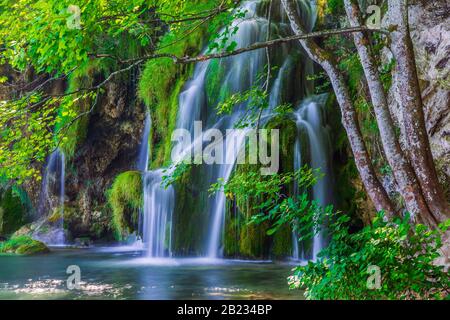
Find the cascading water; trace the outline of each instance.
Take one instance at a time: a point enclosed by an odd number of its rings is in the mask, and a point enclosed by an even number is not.
[[[143,243],[148,257],[166,257],[171,255],[171,221],[175,196],[172,185],[166,188],[162,187],[163,170],[159,170],[149,171],[148,168],[151,149],[149,145],[149,137],[151,129],[151,118],[148,113],[145,121],[144,132],[139,153],[138,168],[142,173],[143,177],[143,208],[142,213],[143,217],[142,226],[138,229],[142,229]]]
[[[267,56],[265,48],[218,60],[211,60],[197,63],[194,69],[193,77],[185,85],[179,97],[179,107],[176,128],[188,130],[192,137],[198,137],[186,147],[185,142],[173,143],[172,160],[174,164],[187,158],[194,159],[205,144],[202,130],[214,128],[223,131],[234,128],[245,116],[248,102],[236,106],[231,114],[217,114],[216,105],[234,93],[242,93],[260,84],[257,80],[266,72]],[[146,121],[146,128],[141,149],[140,170],[145,171],[143,175],[144,186],[143,233],[148,255],[154,257],[169,256],[171,252],[172,234],[172,226],[171,222],[176,198],[172,187],[165,189],[161,187],[163,170],[147,171],[149,155],[148,138],[149,127]],[[261,127],[265,124],[274,108],[279,104],[299,101],[310,92],[306,79],[313,73],[312,62],[306,58],[298,44],[283,44],[277,48],[277,53],[271,52],[268,56],[276,56],[271,62],[272,66],[281,66],[270,83],[269,96],[269,107],[263,113]],[[226,205],[226,198],[224,192],[218,192],[206,200],[201,201],[198,210],[204,212],[200,215],[208,218],[207,229],[197,228],[194,232],[202,234],[203,248],[181,248],[185,252],[200,252],[211,259],[222,256],[222,238],[224,233]],[[237,19],[230,28],[238,27],[237,32],[230,36],[229,43],[236,42],[236,49],[266,40],[269,26],[268,20],[264,17],[264,0],[244,1],[239,10],[245,13],[244,17]],[[231,177],[239,149],[244,146],[246,130],[241,130],[234,138],[234,142],[226,139],[225,163],[201,166],[203,191],[220,178],[226,181]],[[290,27],[282,10],[277,19],[273,18],[270,27],[272,37],[284,37],[290,35]],[[315,19],[315,10],[312,1],[298,1],[303,20],[311,30]],[[199,130],[196,126],[196,121],[201,121],[203,128]],[[236,148],[229,153],[231,143]],[[177,237],[178,231],[174,230],[173,235]]]
[[[52,245],[65,245],[64,220],[65,183],[65,157],[63,152],[57,149],[49,156],[45,170],[42,185],[39,203],[38,212],[41,217],[56,214],[60,215],[56,220],[52,229],[46,233],[40,232],[35,233],[34,236],[45,243]]]
[[[324,123],[322,115],[324,111],[323,108],[326,98],[325,94],[320,96],[313,96],[305,100],[294,114],[299,133],[297,137],[294,149],[294,169],[298,170],[302,165],[307,164],[314,169],[319,169],[323,177],[318,179],[317,183],[313,186],[312,195],[319,205],[324,206],[330,205],[333,201],[332,190],[332,177],[330,153],[330,140],[328,131]],[[313,239],[311,257],[315,261],[318,253],[322,250],[324,243],[324,234],[322,229]],[[301,144],[307,142],[309,153],[309,159],[304,159],[307,157],[302,157]],[[294,248],[294,259],[301,259],[298,244]],[[305,131],[309,141],[302,141],[301,131]],[[307,254],[303,252],[303,259]],[[298,193],[299,189],[294,191]]]
[[[150,114],[148,112],[145,119],[143,135],[140,146],[139,155],[137,166],[137,169],[142,172],[148,171],[149,159],[151,157],[150,152],[149,139],[151,128],[152,123]]]
[[[267,60],[266,51],[262,49],[219,60],[215,63],[210,61],[198,63],[195,68],[193,78],[186,85],[184,91],[180,94],[177,127],[186,129],[195,135],[195,121],[207,121],[207,128],[215,128],[223,131],[234,127],[245,116],[247,103],[237,106],[230,115],[217,115],[216,112],[211,112],[224,96],[248,90],[257,84],[257,79],[264,71]],[[237,48],[245,47],[257,42],[266,41],[269,23],[267,19],[261,16],[261,1],[245,1],[239,10],[245,12],[245,16],[234,21],[230,29],[237,25],[237,33],[230,37],[229,42],[235,42]],[[225,209],[226,199],[223,192],[217,192],[204,207],[209,213],[209,224],[208,233],[205,238],[204,254],[211,258],[220,257],[222,252],[221,246],[225,220]],[[288,78],[292,75],[292,70],[295,63],[291,58],[288,46],[281,46],[282,58],[282,64],[277,76],[271,86],[269,97],[269,107],[264,113],[262,119],[267,119],[273,107],[287,100],[282,93],[287,87]],[[232,173],[238,152],[235,150],[226,156],[232,159],[224,164],[217,164],[202,167],[208,186],[220,178],[227,181]],[[182,159],[187,156],[192,157],[192,151],[196,149],[196,145],[201,145],[205,142],[201,138],[187,148],[175,145],[174,149],[178,159]],[[275,36],[285,36],[290,32],[288,24],[281,22],[271,24],[271,33]],[[209,75],[220,70],[220,85],[211,98]],[[305,82],[306,75],[311,69],[311,62],[306,59],[299,62],[303,67],[303,78],[297,79],[302,86]],[[245,140],[245,130],[235,136],[237,149],[241,148]],[[305,21],[308,25],[312,25],[311,12],[307,12]],[[307,90],[305,85],[295,89],[305,94]],[[228,153],[230,143],[227,139],[226,147]],[[301,2],[306,7],[310,8],[309,3]]]
[[[174,201],[174,190],[170,185],[166,190],[162,185],[163,170],[158,170],[145,172],[143,181],[144,187],[144,207],[143,240],[147,250],[147,256],[152,257],[171,257],[171,238],[172,232],[171,227],[171,223]]]
[[[218,115],[214,110],[216,106],[223,98],[232,94],[245,92],[257,84],[258,78],[264,73],[267,57],[265,48],[222,59],[197,63],[193,77],[186,85],[179,99],[179,110],[177,122],[177,127],[189,130],[190,134],[195,136],[195,121],[206,121],[205,129],[212,128],[223,131],[235,127],[245,116],[248,103],[243,103],[235,108],[230,115]],[[239,9],[245,16],[234,21],[230,29],[238,27],[236,34],[230,36],[229,43],[235,42],[238,49],[266,40],[269,24],[267,19],[261,16],[263,1],[245,1]],[[279,47],[282,57],[278,59],[283,61],[269,92],[269,108],[264,111],[261,119],[266,120],[274,107],[287,100],[283,94],[286,89],[296,63],[301,64],[303,73],[296,84],[301,86],[295,90],[303,95],[308,91],[305,84],[306,75],[311,72],[311,60],[299,61],[293,61],[290,56],[291,47],[284,45]],[[211,258],[221,257],[222,251],[221,245],[225,221],[226,200],[224,192],[217,192],[204,207],[209,217],[209,226],[207,234],[204,238],[204,254]],[[227,181],[232,173],[238,152],[235,150],[225,156],[230,160],[223,164],[215,164],[202,167],[202,173],[205,177],[206,184],[210,185],[220,178]],[[195,141],[187,148],[180,145],[174,145],[174,153],[179,161],[187,157],[191,157],[199,145],[203,145],[204,141],[200,138]],[[289,25],[282,21],[271,24],[271,35],[276,36],[286,36],[290,31]],[[220,84],[214,93],[210,93],[212,85],[209,76],[214,72],[219,75]],[[237,148],[242,148],[245,141],[245,130],[241,130],[239,134],[234,137]],[[311,13],[309,10],[305,17],[306,24],[312,25]],[[226,152],[230,151],[230,143],[227,138],[226,145]],[[304,6],[310,8],[310,3],[300,2]],[[297,56],[300,50],[296,47]]]
[[[245,106],[238,106],[231,115],[217,116],[215,112],[208,113],[208,108],[214,108],[206,95],[205,83],[208,72],[211,72],[211,61],[196,64],[193,79],[187,83],[185,88],[179,99],[179,111],[177,123],[177,127],[186,129],[194,133],[194,122],[204,120],[208,123],[207,127],[222,130],[232,128],[242,118]],[[262,72],[265,64],[265,50],[257,50],[252,52],[245,53],[239,56],[223,59],[218,62],[218,68],[223,71],[220,92],[237,93],[250,89],[254,84],[258,73]],[[237,47],[245,47],[257,41],[263,41],[266,33],[262,30],[267,28],[267,20],[257,17],[256,12],[258,1],[247,1],[242,5],[241,10],[246,13],[244,18],[234,21],[231,27],[238,26],[238,32],[229,40],[236,42]],[[204,253],[211,258],[215,258],[221,256],[221,238],[223,231],[225,212],[225,195],[221,192],[217,192],[211,199],[208,207],[210,214],[209,233],[205,238],[205,244]],[[233,159],[225,164],[219,164],[203,167],[209,184],[221,179],[228,180],[232,172],[237,152],[234,154],[226,154],[227,159]],[[187,155],[191,158],[195,145],[185,148],[175,145],[175,149],[179,159],[183,159]],[[242,135],[235,137],[239,149],[244,139],[244,130]],[[192,144],[203,144],[203,139]],[[227,144],[232,143],[227,138]],[[230,150],[228,144],[226,151]]]

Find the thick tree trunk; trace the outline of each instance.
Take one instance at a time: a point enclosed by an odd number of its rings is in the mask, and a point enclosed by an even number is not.
[[[405,201],[406,209],[419,221],[433,227],[437,226],[436,221],[431,213],[423,196],[422,191],[414,171],[402,149],[396,135],[391,115],[389,110],[386,92],[383,87],[377,66],[371,48],[370,41],[367,35],[361,32],[353,33],[354,40],[367,81],[384,151],[388,162],[391,167],[401,195]],[[344,0],[346,12],[351,26],[354,27],[361,26],[361,16],[358,4],[356,0]]]
[[[450,214],[450,207],[444,196],[442,189],[439,183],[432,156],[425,124],[423,105],[416,67],[415,59],[412,42],[409,31],[408,16],[408,9],[407,0],[388,0],[389,10],[391,37],[392,42],[391,49],[396,60],[396,75],[398,79],[398,91],[400,98],[400,105],[403,117],[403,123],[407,139],[410,158],[429,208],[438,222],[442,222],[448,218]]]
[[[387,216],[391,217],[395,215],[395,210],[385,190],[377,177],[373,167],[359,127],[356,111],[352,102],[343,76],[333,60],[331,55],[322,50],[313,40],[309,39],[299,40],[301,44],[310,57],[324,69],[330,79],[340,107],[342,115],[342,121],[347,133],[356,164],[362,180],[365,187],[377,210],[384,210]],[[296,35],[304,34],[305,30],[300,21],[295,2],[291,0],[282,0],[282,2],[290,22],[291,27]]]

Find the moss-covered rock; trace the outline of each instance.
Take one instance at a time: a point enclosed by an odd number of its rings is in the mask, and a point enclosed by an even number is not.
[[[136,228],[140,208],[142,208],[143,202],[142,191],[143,189],[141,173],[137,171],[129,171],[120,174],[116,177],[111,187],[107,192],[108,203],[112,210],[113,217],[112,222],[117,239],[121,239],[125,236],[133,232]]]
[[[0,253],[5,253],[25,255],[30,255],[47,253],[50,251],[47,246],[43,243],[32,238],[28,236],[22,235],[24,236],[19,236],[13,237],[7,241],[0,243]]]
[[[12,186],[2,191],[0,188],[0,235],[9,235],[13,233],[17,230],[27,222],[27,211],[28,207],[25,202],[27,200],[23,198],[27,196],[22,190],[15,186]]]
[[[204,255],[205,236],[207,235],[208,227],[208,216],[207,218],[208,208],[203,207],[208,205],[208,189],[205,182],[206,178],[202,166],[193,165],[185,172],[175,185],[176,201],[173,216],[172,250],[177,255]]]
[[[282,259],[293,255],[293,240],[292,231],[289,225],[285,225],[277,232],[273,235],[273,239],[271,251],[272,256],[277,259]]]
[[[294,149],[296,138],[298,133],[297,126],[296,122],[288,115],[274,117],[268,122],[265,129],[278,129],[280,134],[279,138],[280,154],[280,167],[279,172],[292,172],[294,169]]]

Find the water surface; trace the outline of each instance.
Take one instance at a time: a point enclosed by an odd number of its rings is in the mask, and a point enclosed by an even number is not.
[[[261,261],[217,260],[197,258],[169,259],[147,259],[140,251],[132,251],[128,248],[67,249],[53,248],[51,254],[35,256],[0,256],[0,299],[303,299],[302,292],[288,289],[286,279],[294,265]],[[78,265],[81,270],[81,289],[68,290],[66,268],[71,265]]]

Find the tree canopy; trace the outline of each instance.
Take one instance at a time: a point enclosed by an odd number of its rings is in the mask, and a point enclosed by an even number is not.
[[[151,55],[164,57],[167,51],[202,25],[207,25],[210,30],[218,30],[218,26],[226,24],[231,20],[234,1],[228,0],[215,1],[155,0],[108,1],[102,0],[63,1],[5,0],[0,2],[0,64],[4,70],[0,70],[0,84],[2,88],[0,99],[0,134],[2,138],[0,144],[0,174],[9,179],[21,181],[31,177],[40,179],[35,164],[44,161],[47,154],[67,140],[66,134],[72,124],[89,111],[80,114],[74,106],[81,101],[87,100],[95,104],[96,96],[102,93],[104,84],[119,73],[131,70],[148,59],[144,57]],[[79,76],[94,64],[100,65],[104,72],[102,81],[88,85],[67,86],[62,90],[54,90],[55,83]],[[169,40],[160,45],[159,39],[164,33]]]

